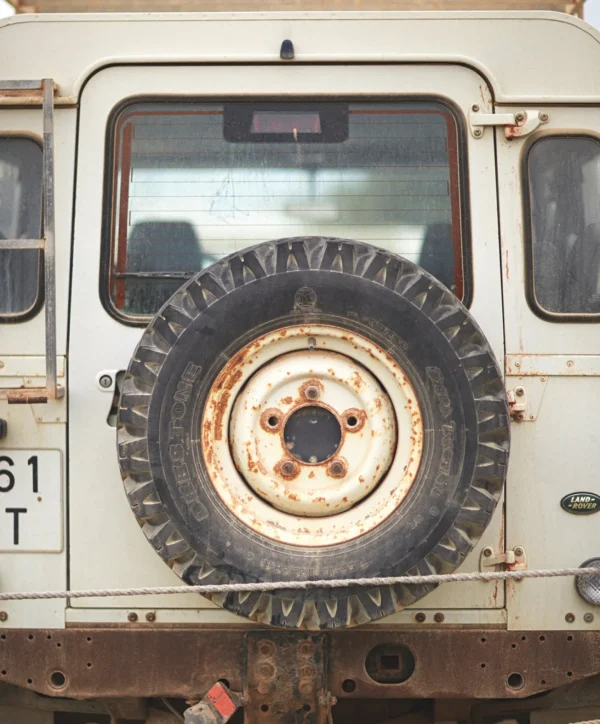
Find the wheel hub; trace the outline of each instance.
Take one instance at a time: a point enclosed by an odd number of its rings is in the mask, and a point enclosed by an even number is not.
[[[370,493],[387,472],[395,451],[396,427],[394,412],[389,398],[372,375],[356,361],[336,352],[314,349],[289,353],[275,359],[251,377],[234,404],[230,426],[230,446],[237,468],[252,489],[279,510],[303,516],[328,516],[349,509]]]

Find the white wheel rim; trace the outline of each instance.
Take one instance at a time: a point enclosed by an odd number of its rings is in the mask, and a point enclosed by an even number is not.
[[[312,547],[332,545],[351,540],[377,527],[402,503],[414,481],[421,460],[423,433],[422,416],[414,390],[400,366],[384,351],[368,339],[344,329],[326,325],[296,326],[265,334],[235,355],[225,366],[210,389],[202,421],[202,448],[210,479],[221,500],[239,520],[262,535],[288,544]],[[334,432],[317,459],[305,451],[304,456],[285,445],[296,445],[296,438],[287,434],[292,428],[311,431],[306,422],[330,431],[335,428],[335,418],[340,428],[340,443],[336,448]]]

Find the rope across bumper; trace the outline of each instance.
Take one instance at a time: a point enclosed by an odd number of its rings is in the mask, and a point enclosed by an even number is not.
[[[77,590],[71,591],[40,591],[0,593],[0,601],[21,600],[117,597],[155,595],[174,595],[191,593],[216,594],[235,592],[271,592],[275,591],[388,586],[400,584],[409,585],[450,583],[459,582],[482,582],[550,578],[569,576],[600,575],[600,567],[572,568],[487,572],[420,575],[407,575],[392,577],[382,577],[347,579],[237,583],[159,587]]]

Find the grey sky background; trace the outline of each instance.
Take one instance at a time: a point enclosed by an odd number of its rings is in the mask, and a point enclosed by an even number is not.
[[[591,24],[600,29],[600,0],[587,0],[585,7],[585,19]],[[13,14],[14,12],[13,8],[8,4],[7,0],[0,0],[0,17],[4,17]]]

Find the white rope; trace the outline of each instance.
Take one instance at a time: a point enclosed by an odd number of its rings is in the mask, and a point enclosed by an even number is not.
[[[574,724],[600,724],[600,719],[596,719],[592,720],[573,723]]]
[[[600,575],[600,567],[591,568],[573,568],[487,572],[419,575],[408,575],[392,577],[378,577],[368,578],[246,583],[234,583],[210,585],[187,585],[167,587],[155,587],[112,589],[99,589],[67,591],[9,592],[0,594],[0,601],[17,600],[53,599],[101,597],[137,596],[168,594],[173,595],[191,593],[217,594],[235,592],[266,592],[284,590],[330,589],[335,588],[385,586],[400,584],[412,585],[421,584],[437,584],[455,582],[484,582],[506,580],[518,580],[532,578],[549,578],[565,576]]]

